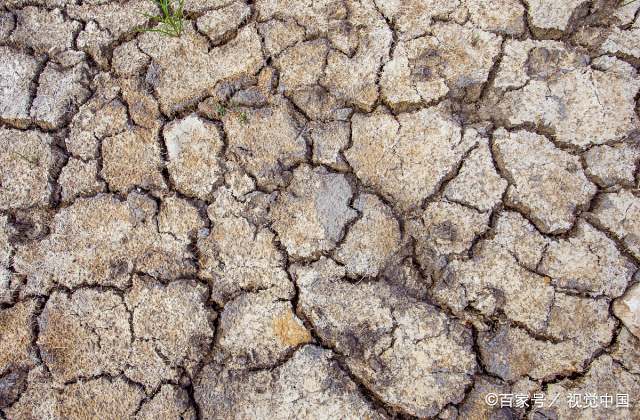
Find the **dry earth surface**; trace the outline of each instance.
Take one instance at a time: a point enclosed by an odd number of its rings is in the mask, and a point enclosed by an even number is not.
[[[640,55],[640,1],[619,8],[610,0],[185,0],[185,30],[179,39],[135,31],[158,23],[136,12],[160,13],[151,0],[2,0],[0,7],[0,420],[73,419],[420,419],[463,420],[640,419],[640,194],[638,190]],[[569,395],[614,396],[613,404],[570,408]],[[491,405],[484,400],[488,394],[526,395],[524,407]],[[537,394],[559,398],[555,405],[533,403]],[[627,408],[615,401],[621,393],[630,396]]]

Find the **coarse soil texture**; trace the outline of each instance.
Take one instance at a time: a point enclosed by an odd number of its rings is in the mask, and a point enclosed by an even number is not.
[[[161,8],[151,0],[0,0],[0,420],[283,420],[288,419],[593,420],[640,419],[640,197],[638,188],[640,57],[640,1],[590,0],[183,0],[184,26],[179,38],[138,30],[158,28]]]

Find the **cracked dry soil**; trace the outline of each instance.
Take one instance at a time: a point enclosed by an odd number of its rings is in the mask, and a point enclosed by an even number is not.
[[[185,0],[186,24],[180,39],[132,32],[155,24],[135,11],[156,15],[160,10],[149,0],[2,0],[0,8],[0,419],[397,419],[488,420],[640,419],[640,195],[638,190],[640,55],[640,1],[618,8],[613,0]],[[522,406],[487,403],[491,394],[521,396]],[[580,408],[569,405],[576,394],[584,398]]]

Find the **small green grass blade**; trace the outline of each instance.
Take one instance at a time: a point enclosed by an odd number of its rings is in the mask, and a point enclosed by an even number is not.
[[[134,12],[150,18],[162,21],[162,18],[155,16],[150,15],[139,11],[134,11]]]
[[[153,16],[149,14],[138,11],[135,12],[149,18],[157,20],[162,23],[162,27],[159,29],[140,29],[132,31],[133,33],[140,32],[158,32],[160,36],[168,35],[174,37],[179,37],[183,31],[184,19],[183,12],[184,0],[178,0],[178,7],[175,13],[171,14],[169,9],[176,1],[162,0],[152,0],[156,5],[160,6],[164,14],[164,17],[158,16]]]

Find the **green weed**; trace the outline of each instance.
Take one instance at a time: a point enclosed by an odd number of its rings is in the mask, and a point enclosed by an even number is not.
[[[14,153],[24,160],[31,164],[36,165],[40,164],[39,163],[39,157],[40,153],[38,151],[38,155],[35,157],[28,158],[20,153],[14,151]]]
[[[471,43],[473,47],[476,47],[478,44],[479,39],[480,41],[480,37],[481,36],[477,35],[472,38],[472,42]]]
[[[626,2],[628,3],[624,3],[624,0],[617,0],[615,6],[615,8],[623,7],[635,2],[637,0],[633,0]]]
[[[184,0],[151,0],[161,7],[163,11],[164,17],[160,16],[153,16],[142,12],[136,11],[134,12],[159,21],[164,25],[159,29],[140,29],[132,32],[141,32],[145,31],[152,32],[159,32],[161,36],[167,35],[175,37],[179,37],[183,30],[184,17],[183,12],[183,6]],[[169,8],[177,1],[178,3],[178,8],[171,15]]]
[[[238,106],[232,98],[231,100],[232,104],[235,108],[236,120],[241,127],[243,126],[243,123],[246,123],[246,119],[250,112],[249,111],[241,112]],[[216,113],[218,118],[222,118],[226,114],[228,110],[223,106],[217,102],[215,102],[216,109]]]
[[[216,112],[218,116],[218,118],[220,118],[224,116],[226,114],[227,110],[226,108],[217,102],[215,103],[216,107]]]
[[[231,99],[231,101],[235,108],[238,115],[237,120],[241,127],[242,127],[243,123],[246,123],[246,118],[249,113],[249,111],[243,112],[240,111],[239,108],[233,99]]]

